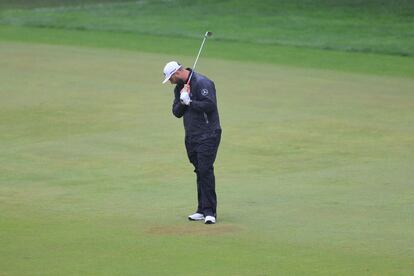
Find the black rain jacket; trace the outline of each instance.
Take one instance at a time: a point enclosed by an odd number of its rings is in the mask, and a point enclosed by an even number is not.
[[[180,102],[180,92],[184,86],[184,82],[177,84],[174,90],[175,97],[173,102],[172,109],[173,114],[178,118],[183,117],[183,121],[186,137],[196,137],[200,135],[212,133],[221,129],[217,104],[215,85],[213,81],[202,75],[195,72],[194,71],[190,83],[190,96],[191,102],[188,107]],[[191,69],[187,68],[190,72],[191,75]]]

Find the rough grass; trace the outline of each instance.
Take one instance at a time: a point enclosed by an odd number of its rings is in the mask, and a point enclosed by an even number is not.
[[[2,0],[0,3],[0,9],[28,9],[46,7],[72,6],[76,6],[88,4],[99,4],[111,2],[115,2],[113,0]],[[116,2],[130,2],[130,0],[122,1],[124,0],[117,0]]]
[[[409,78],[414,78],[413,57],[403,57],[374,54],[342,52],[279,46],[225,41],[218,41],[213,37],[207,43],[202,54],[202,60],[206,57],[228,60],[258,63],[263,64],[276,64],[304,68],[314,68],[376,75],[397,76]],[[120,33],[93,31],[70,30],[5,26],[0,26],[0,41],[18,41],[32,43],[39,43],[106,48],[114,48],[145,52],[169,54],[169,59],[181,59],[189,57],[194,58],[200,45],[200,39],[163,37],[150,35],[140,35],[128,33]]]
[[[0,268],[4,275],[64,275],[83,274],[106,275],[287,275],[345,275],[410,275],[414,269],[413,199],[414,123],[413,80],[395,77],[362,75],[204,58],[201,69],[216,82],[224,132],[216,167],[219,202],[219,223],[206,230],[206,225],[186,221],[186,216],[195,207],[195,187],[192,169],[185,156],[182,123],[171,115],[171,86],[161,86],[160,69],[169,56],[116,50],[1,42],[0,47],[0,230]],[[190,64],[193,58],[183,57],[183,63]]]
[[[174,1],[140,1],[104,3],[86,3],[78,5],[66,5],[66,1],[51,1],[53,6],[29,9],[7,9],[0,13],[0,23],[11,25],[106,31],[125,32],[176,37],[197,38],[207,30],[213,31],[215,38],[219,40],[311,48],[334,50],[381,53],[408,56],[414,56],[414,1],[327,1],[323,0],[305,1],[280,1],[274,0],[260,1],[252,5],[251,1],[240,0],[234,1],[192,1],[176,0]]]

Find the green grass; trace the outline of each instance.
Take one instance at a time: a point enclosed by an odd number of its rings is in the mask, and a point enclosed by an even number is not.
[[[171,86],[162,86],[160,70],[170,55],[119,50],[2,41],[0,45],[0,250],[1,275],[64,275],[83,274],[106,275],[364,275],[410,275],[414,269],[413,198],[414,108],[413,80],[408,78],[345,73],[334,70],[318,70],[277,65],[203,58],[200,70],[215,79],[224,133],[216,167],[219,202],[219,224],[212,226],[188,222],[185,217],[195,206],[194,175],[185,155],[182,122],[171,115]],[[190,64],[193,58],[182,54],[182,62]]]
[[[5,8],[0,14],[0,24],[20,26],[51,27],[55,28],[123,32],[187,38],[197,38],[207,30],[213,31],[216,40],[256,43],[266,45],[275,45],[347,51],[369,52],[408,56],[414,56],[414,2],[409,0],[389,1],[358,1],[354,0],[338,1],[315,0],[311,1],[282,1],[272,0],[260,1],[252,5],[251,1],[244,0],[222,1],[200,1],[176,0],[174,1],[139,1],[108,3],[88,3],[80,5],[67,5],[67,2],[61,2],[62,6],[55,6],[60,1],[50,1],[53,6],[28,9]]]
[[[0,3],[0,9],[27,9],[47,7],[53,7],[66,6],[70,7],[88,4],[101,4],[111,2],[114,0],[2,0]],[[128,0],[119,0],[116,2],[128,2]]]
[[[264,45],[249,43],[222,41],[218,41],[213,38],[206,43],[202,57],[266,64],[276,64],[304,68],[312,68],[377,75],[389,75],[410,78],[414,78],[414,58],[374,54],[342,52],[279,46],[275,45]],[[166,60],[173,59],[181,59],[185,57],[190,57],[194,58],[201,43],[201,39],[163,37],[159,36],[109,32],[70,30],[5,26],[0,26],[0,41],[16,41],[32,43],[40,43],[105,48],[113,48],[144,52],[170,54]],[[188,65],[192,64],[191,60]]]
[[[27,1],[2,1],[3,8],[0,16],[0,40],[108,48],[115,48],[156,53],[170,54],[174,56],[195,56],[201,37],[205,30],[213,30],[214,36],[209,41],[203,56],[214,58],[322,69],[364,73],[379,75],[391,75],[412,78],[414,74],[413,57],[414,39],[414,7],[411,1],[340,1],[328,1],[320,0],[291,2],[268,0],[252,5],[247,1],[145,1],[141,2],[89,0],[85,2],[49,0]]]
[[[362,275],[411,275],[414,270],[414,204],[413,172],[414,154],[414,76],[413,1],[262,1],[252,4],[247,1],[123,1],[5,0],[0,5],[0,275]],[[198,68],[216,82],[223,132],[216,168],[219,209],[218,225],[210,226],[186,221],[186,217],[195,207],[195,179],[185,153],[182,122],[171,115],[172,86],[161,84],[164,63],[174,58],[190,66],[206,29],[215,32],[207,44]]]

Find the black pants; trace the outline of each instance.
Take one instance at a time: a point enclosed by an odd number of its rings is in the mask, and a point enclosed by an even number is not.
[[[188,158],[195,168],[194,172],[197,174],[197,189],[198,203],[197,212],[205,215],[206,216],[212,216],[216,217],[217,211],[217,198],[215,190],[215,182],[214,167],[213,165],[216,158],[218,148],[220,143],[221,135],[221,130],[217,130],[214,132],[192,137],[186,137],[185,142]]]

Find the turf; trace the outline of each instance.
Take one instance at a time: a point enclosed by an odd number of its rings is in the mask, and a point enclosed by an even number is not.
[[[409,78],[414,78],[414,58],[376,54],[358,53],[289,47],[274,45],[263,45],[250,43],[219,41],[212,37],[206,45],[202,57],[248,62],[262,64],[272,64],[303,68],[311,68],[376,75],[395,76]],[[193,57],[197,54],[197,50],[200,46],[201,39],[181,38],[175,38],[151,35],[142,35],[127,33],[120,33],[96,31],[67,30],[59,29],[25,27],[5,26],[0,26],[0,41],[18,41],[22,42],[80,46],[87,47],[124,49],[134,51],[167,54],[171,55],[168,59],[174,58],[179,59]]]
[[[410,275],[414,269],[413,199],[414,123],[414,81],[410,78],[346,73],[335,70],[322,70],[203,57],[200,69],[216,81],[224,133],[216,167],[219,202],[219,224],[211,226],[187,222],[185,218],[195,205],[195,187],[193,174],[184,152],[182,122],[171,115],[171,86],[161,86],[159,71],[170,55],[119,50],[3,41],[0,45],[0,186],[0,259],[1,275],[62,275],[85,274],[114,275],[273,275],[277,274],[322,275]],[[192,57],[182,55],[182,61],[190,65]]]
[[[414,269],[413,201],[414,125],[413,1],[323,1],[259,1],[253,5],[248,1],[127,1],[5,0],[0,4],[0,275],[404,275],[410,275]],[[219,208],[218,224],[211,226],[185,221],[196,204],[194,176],[184,151],[182,122],[171,115],[171,87],[160,85],[162,66],[173,57],[190,66],[201,41],[200,36],[207,29],[214,32],[203,53],[199,70],[215,79],[219,97],[219,105],[224,132],[216,167]]]
[[[5,4],[0,16],[0,24],[20,26],[50,27],[62,29],[72,29],[125,32],[177,37],[197,38],[207,30],[213,31],[217,40],[244,42],[272,45],[290,46],[306,48],[329,49],[345,51],[369,52],[408,56],[414,56],[414,2],[410,0],[386,1],[375,0],[365,1],[354,0],[338,1],[315,0],[311,1],[292,1],[270,0],[260,1],[252,5],[251,1],[243,0],[221,1],[216,0],[208,1],[201,0],[195,1],[182,0],[166,1],[121,1],[109,3],[98,3],[107,1],[87,1],[80,5],[78,0],[68,6],[69,1],[36,1],[41,4],[41,8],[17,9],[27,2],[29,7],[34,7],[32,1],[19,0],[20,5]],[[53,6],[44,6],[46,2],[51,2]]]

